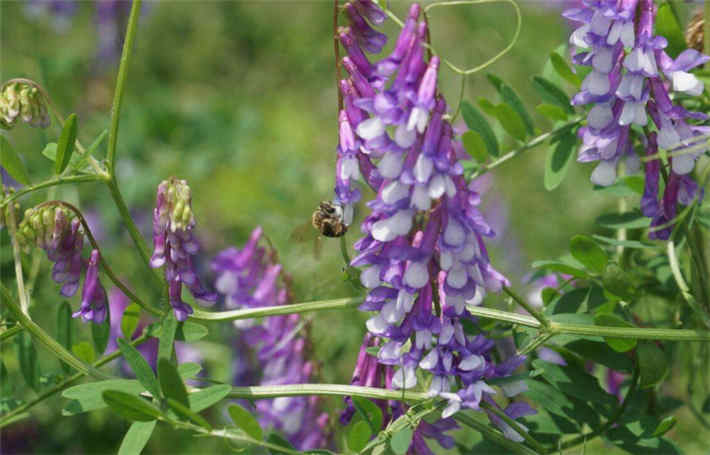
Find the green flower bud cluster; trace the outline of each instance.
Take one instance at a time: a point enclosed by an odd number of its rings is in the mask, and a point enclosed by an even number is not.
[[[47,110],[46,99],[38,88],[30,82],[16,81],[10,81],[3,86],[0,92],[0,127],[7,129],[14,127],[17,122],[18,118],[33,127],[47,128],[50,124],[50,118]]]
[[[191,206],[191,190],[186,181],[173,178],[163,181],[158,188],[158,203],[156,208],[157,214],[163,225],[169,226],[169,230],[172,232],[190,229],[194,226],[195,222]]]
[[[28,249],[33,246],[36,246],[46,250],[51,250],[56,249],[67,235],[71,235],[72,231],[72,224],[76,224],[74,236],[77,234],[82,235],[83,231],[78,220],[71,211],[63,207],[55,206],[45,206],[43,207],[34,207],[25,211],[24,217],[17,230],[17,237],[19,242],[24,248]]]

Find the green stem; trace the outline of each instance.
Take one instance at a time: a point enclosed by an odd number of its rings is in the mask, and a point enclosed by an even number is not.
[[[5,207],[9,203],[18,198],[24,195],[44,188],[61,185],[75,183],[79,183],[97,181],[102,179],[99,175],[90,174],[88,175],[77,175],[73,176],[57,177],[32,185],[24,187],[14,193],[7,196],[0,204],[0,209]]]
[[[473,173],[471,178],[473,179],[499,166],[523,153],[536,147],[555,135],[578,124],[582,120],[578,119],[575,119],[547,133],[545,133],[534,138],[517,149],[510,152],[504,155],[488,165],[484,165],[479,168]]]
[[[586,434],[581,435],[561,445],[560,447],[552,449],[546,452],[550,454],[570,448],[603,434],[612,427],[621,418],[625,411],[638,384],[639,376],[639,369],[637,365],[634,370],[629,389],[621,405],[610,419],[603,425],[596,430]]]
[[[19,309],[22,314],[29,318],[28,316],[29,305],[28,296],[24,284],[21,255],[20,247],[16,236],[17,224],[16,219],[15,206],[11,205],[5,212],[9,231],[15,269],[15,273],[18,293],[20,304]]]
[[[246,443],[262,447],[266,449],[271,449],[273,453],[292,455],[301,455],[303,452],[291,449],[265,441],[252,438],[242,432],[238,432],[228,429],[207,429],[200,426],[184,422],[180,422],[178,426],[191,430],[206,436],[234,440],[242,443]],[[175,425],[175,421],[171,423]]]
[[[539,453],[543,453],[547,450],[526,431],[514,420],[497,407],[490,404],[482,400],[480,404],[481,407],[490,411],[501,419],[516,432],[535,450]]]
[[[466,307],[472,315],[489,319],[503,321],[525,326],[536,328],[553,336],[561,334],[570,334],[619,338],[659,340],[694,341],[710,342],[710,331],[706,331],[687,329],[670,329],[648,328],[603,326],[580,324],[559,323],[551,321],[548,329],[544,329],[539,321],[531,317],[514,313],[493,309],[471,306]]]
[[[15,325],[1,332],[0,333],[0,344],[7,341],[8,340],[23,330],[22,326],[18,324]]]
[[[526,355],[545,343],[554,335],[546,332],[541,332],[526,346],[518,352],[518,355]]]
[[[346,298],[308,302],[294,304],[234,310],[219,312],[209,312],[196,309],[190,317],[192,319],[210,321],[227,321],[256,318],[270,316],[302,313],[327,310],[338,310],[356,307],[363,302],[363,297],[351,297]]]
[[[513,290],[506,286],[503,286],[503,291],[507,294],[517,303],[521,306],[530,314],[536,319],[540,322],[543,327],[547,328],[550,324],[547,318],[540,311],[530,304],[524,299],[519,296]]]
[[[158,271],[150,266],[150,259],[151,255],[147,247],[144,239],[134,222],[131,216],[128,208],[119,189],[115,177],[105,180],[115,204],[133,242],[144,264],[149,271],[150,276],[152,276],[155,284],[158,288],[162,288],[163,284],[163,280]]]
[[[63,201],[53,200],[55,201],[48,201],[37,206],[39,207],[46,206],[62,206],[73,212],[81,224],[93,249],[99,250],[101,265],[104,272],[119,289],[130,299],[138,304],[147,311],[155,315],[159,316],[163,314],[159,309],[154,308],[143,301],[134,294],[115,274],[101,252],[100,248],[91,231],[89,226],[80,210],[71,204]]]
[[[103,373],[86,364],[77,358],[48,334],[38,325],[32,321],[28,315],[23,312],[12,296],[4,285],[0,284],[0,291],[3,296],[3,304],[7,306],[17,320],[30,334],[34,339],[51,351],[54,355],[67,364],[83,374],[90,375],[100,379],[106,379],[111,377]]]
[[[72,385],[84,376],[84,373],[78,372],[43,392],[34,399],[8,412],[0,417],[0,429],[18,420],[22,414],[41,402],[57,393],[62,391]],[[91,366],[95,369],[121,356],[120,350],[117,350],[95,361]],[[148,340],[149,336],[144,334],[130,342],[131,345],[136,346]]]
[[[498,431],[491,428],[483,423],[479,422],[463,412],[460,412],[454,415],[454,419],[460,423],[469,427],[470,427],[479,432],[488,440],[513,453],[520,455],[537,455],[536,452],[528,448],[521,444],[515,442],[508,439]]]
[[[132,54],[141,7],[142,0],[133,0],[127,26],[117,78],[111,112],[111,122],[108,139],[107,164],[108,171],[111,178],[115,178],[115,163],[120,111],[125,88],[129,64]]]
[[[369,387],[335,384],[291,384],[287,385],[234,387],[228,396],[232,398],[255,399],[263,399],[280,397],[317,395],[322,396],[354,396],[371,399],[394,400],[409,402],[417,402],[432,398],[427,393]]]

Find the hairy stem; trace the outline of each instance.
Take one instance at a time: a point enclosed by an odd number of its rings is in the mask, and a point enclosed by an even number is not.
[[[539,453],[543,453],[547,450],[526,431],[514,420],[497,407],[490,404],[484,401],[481,401],[480,406],[494,414],[501,419],[516,432],[533,448]]]
[[[17,287],[20,304],[19,309],[22,314],[29,319],[28,313],[29,305],[28,296],[24,284],[21,253],[19,244],[16,235],[17,226],[15,208],[13,204],[5,211],[12,249]]]
[[[506,286],[503,286],[503,291],[507,294],[517,303],[521,306],[530,314],[539,321],[542,327],[547,328],[550,324],[547,318],[537,309],[532,305],[515,293],[513,290]]]
[[[335,384],[291,384],[287,385],[261,386],[234,387],[228,396],[231,398],[262,399],[291,396],[306,396],[310,395],[331,396],[356,396],[364,398],[413,402],[423,401],[431,398],[427,393],[369,387]]]
[[[283,305],[244,309],[219,312],[209,312],[196,309],[190,317],[192,319],[210,321],[228,321],[263,317],[279,315],[303,313],[316,311],[331,310],[338,310],[356,307],[363,302],[364,297],[351,297],[346,298],[299,303],[288,305]]]
[[[673,240],[669,240],[667,243],[667,254],[672,274],[681,294],[687,303],[706,327],[710,328],[710,316],[707,315],[700,306],[691,292],[689,287],[683,277],[675,249],[675,244]]]

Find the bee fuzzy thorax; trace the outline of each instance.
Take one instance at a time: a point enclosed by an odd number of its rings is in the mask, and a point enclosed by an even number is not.
[[[342,237],[347,231],[347,226],[344,222],[344,214],[343,207],[339,204],[328,201],[322,201],[312,215],[312,223],[313,227],[326,237]]]

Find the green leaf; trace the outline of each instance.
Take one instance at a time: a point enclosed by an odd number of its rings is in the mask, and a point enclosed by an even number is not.
[[[578,354],[585,360],[590,360],[613,370],[628,373],[632,373],[633,365],[630,356],[618,352],[612,349],[605,343],[594,342],[586,340],[577,340],[565,345],[565,348]]]
[[[538,92],[542,99],[546,101],[562,108],[569,113],[573,113],[574,111],[569,98],[564,91],[548,80],[540,76],[533,76],[533,86]]]
[[[177,368],[179,374],[183,379],[195,377],[202,369],[201,365],[197,363],[193,362],[186,362],[178,365]]]
[[[393,434],[390,440],[390,446],[394,452],[398,455],[404,455],[408,450],[411,444],[413,435],[413,431],[411,427],[407,426]]]
[[[158,382],[152,369],[148,363],[138,350],[130,344],[126,342],[123,338],[119,338],[117,341],[119,348],[124,357],[124,358],[131,368],[139,382],[144,385],[147,390],[156,398],[160,398],[160,390]]]
[[[347,445],[350,450],[356,452],[360,452],[367,444],[372,434],[372,431],[368,423],[362,420],[357,420],[354,424],[350,426],[347,437]]]
[[[486,145],[481,135],[477,132],[468,130],[464,133],[461,138],[465,149],[469,155],[473,157],[478,163],[484,163],[487,158],[487,154]]]
[[[664,1],[658,8],[656,16],[656,34],[665,37],[668,41],[668,45],[664,50],[673,58],[677,57],[681,52],[687,48],[686,42],[683,30],[672,10],[671,5]]]
[[[16,337],[16,343],[18,350],[18,358],[21,372],[26,384],[34,390],[37,390],[39,386],[39,374],[36,348],[30,335],[24,332],[20,332]]]
[[[101,324],[91,324],[92,339],[95,347],[95,352],[101,354],[105,352],[108,342],[110,335],[110,322],[109,305],[106,305],[107,314],[104,320]]]
[[[531,135],[534,134],[534,125],[532,119],[518,95],[513,88],[508,85],[499,78],[489,73],[487,77],[491,83],[495,86],[500,95],[503,102],[513,108],[524,122],[527,133]]]
[[[570,242],[570,251],[573,257],[580,262],[589,270],[600,275],[604,271],[608,262],[608,255],[592,238],[586,235],[575,235]]]
[[[140,307],[137,303],[132,303],[126,307],[123,313],[121,321],[121,331],[124,338],[128,339],[132,338],[140,319]]]
[[[277,433],[272,431],[267,438],[267,442],[268,442],[274,445],[279,446],[292,451],[295,451],[295,449],[290,442]],[[275,449],[270,448],[270,452],[274,454],[282,454],[287,455],[287,453],[279,451]]]
[[[558,187],[564,179],[572,161],[574,147],[577,143],[577,139],[573,134],[569,133],[563,135],[553,150],[552,146],[548,150],[546,161],[544,179],[544,185],[546,190],[550,191]]]
[[[219,384],[202,389],[188,395],[188,399],[190,407],[194,412],[199,412],[210,407],[225,398],[231,391],[231,386],[226,384]]]
[[[84,362],[89,364],[94,362],[96,355],[93,346],[89,342],[85,341],[81,341],[73,346],[71,350],[75,355],[77,357]]]
[[[92,382],[71,387],[65,390],[61,395],[71,400],[62,411],[62,415],[72,415],[104,408],[106,405],[102,398],[102,393],[107,390],[116,390],[135,395],[142,393],[145,389],[137,380],[120,379]]]
[[[145,400],[137,396],[120,391],[112,390],[107,390],[102,393],[102,397],[104,401],[115,413],[128,420],[145,422],[158,419],[162,414],[160,410]]]
[[[233,404],[228,407],[228,413],[235,424],[251,437],[257,440],[262,440],[263,436],[263,432],[256,418],[248,411],[239,405]]]
[[[667,416],[663,419],[659,423],[653,434],[654,437],[658,437],[663,435],[669,431],[670,429],[674,427],[677,422],[676,416]]]
[[[208,329],[204,325],[190,321],[186,321],[179,324],[177,330],[175,337],[178,340],[188,342],[192,342],[197,341],[203,338],[209,334]]]
[[[60,174],[65,170],[69,163],[73,153],[77,134],[77,115],[73,113],[68,116],[65,122],[57,144],[55,166],[55,173]]]
[[[12,177],[20,183],[24,185],[29,185],[30,182],[24,162],[11,145],[4,135],[0,134],[0,164],[8,173]]]
[[[589,401],[613,407],[617,404],[616,398],[604,391],[599,384],[597,378],[589,374],[581,368],[573,364],[562,366],[546,362],[540,359],[535,359],[532,364],[535,369],[542,370],[542,376],[552,385],[566,395],[572,396],[580,399],[584,401]]]
[[[158,374],[160,386],[164,396],[168,398],[172,398],[187,407],[189,406],[189,403],[186,389],[181,377],[180,377],[176,368],[170,361],[164,358],[160,358],[158,361]]]
[[[613,238],[603,236],[599,235],[592,235],[593,239],[607,244],[611,246],[622,246],[625,248],[638,249],[653,248],[656,246],[649,243],[645,243],[640,241],[630,240],[620,240]]]
[[[524,141],[526,134],[526,126],[520,115],[508,104],[501,104],[496,107],[496,117],[499,121],[506,132],[516,139]]]
[[[578,89],[581,85],[581,81],[579,77],[572,70],[565,59],[561,55],[556,52],[550,53],[550,61],[556,73],[563,79]]]
[[[638,211],[629,211],[631,212],[619,213],[612,213],[599,216],[596,220],[596,224],[600,225],[600,226],[612,229],[640,229],[649,227],[650,223],[650,219],[644,216]]]
[[[370,426],[372,433],[377,433],[381,430],[383,422],[383,417],[382,410],[372,401],[368,399],[360,397],[352,397],[353,405],[357,411]]]
[[[158,353],[158,359],[171,359],[176,331],[177,325],[177,321],[173,311],[170,312],[163,320],[160,330]]]
[[[631,301],[635,299],[637,291],[633,284],[629,273],[625,270],[621,268],[618,264],[611,262],[606,268],[602,277],[602,283],[606,291],[623,299]]]
[[[588,273],[578,267],[561,261],[545,260],[540,260],[532,263],[532,268],[541,268],[553,272],[557,272],[565,274],[571,275],[578,278],[584,278],[588,277]]]
[[[665,352],[657,346],[655,342],[640,342],[636,350],[640,372],[640,384],[641,388],[650,388],[656,386],[664,380],[669,371],[669,363]]]
[[[179,402],[173,399],[168,397],[166,401],[169,407],[179,416],[185,419],[187,419],[200,426],[204,428],[210,429],[212,427],[207,420],[186,406]]]
[[[497,106],[487,99],[485,98],[479,98],[478,100],[478,104],[481,109],[482,109],[484,113],[492,117],[496,117],[496,108]]]
[[[701,409],[703,413],[710,413],[710,395],[708,395],[703,404]]]
[[[499,156],[499,147],[497,139],[487,120],[485,118],[478,110],[467,101],[463,101],[461,107],[461,111],[465,122],[469,129],[478,133],[479,133],[485,144],[489,154],[495,157]]]
[[[600,313],[594,319],[595,325],[617,327],[634,327],[634,325],[615,315],[607,313]],[[608,337],[604,339],[608,345],[617,352],[625,352],[634,348],[637,343],[637,339],[621,338],[614,338]]]
[[[136,422],[132,423],[123,439],[117,455],[139,455],[143,450],[147,444],[158,421],[152,420],[154,421],[142,422]]]
[[[68,350],[71,350],[72,340],[72,321],[73,321],[71,309],[69,302],[63,301],[59,307],[57,315],[57,341]],[[72,371],[71,367],[62,362],[60,362],[64,371],[68,373]]]
[[[553,122],[558,121],[566,121],[569,117],[567,112],[559,106],[550,104],[543,103],[536,106],[536,110],[541,114]]]

